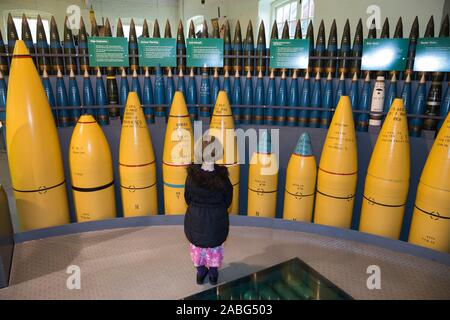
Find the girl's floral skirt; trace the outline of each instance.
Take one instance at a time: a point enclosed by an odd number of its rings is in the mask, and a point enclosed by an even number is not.
[[[201,248],[194,245],[190,243],[190,253],[191,259],[195,267],[203,266],[216,268],[220,268],[222,263],[223,257],[223,251],[224,253],[223,245],[213,248]]]

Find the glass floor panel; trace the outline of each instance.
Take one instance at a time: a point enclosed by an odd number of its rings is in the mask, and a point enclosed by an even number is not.
[[[294,258],[285,262],[230,282],[218,286],[204,291],[186,298],[184,300],[352,300],[353,298],[298,258]]]

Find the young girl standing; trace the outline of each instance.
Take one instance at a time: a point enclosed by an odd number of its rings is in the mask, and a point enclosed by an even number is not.
[[[187,177],[184,196],[188,207],[185,218],[184,229],[186,236],[190,243],[190,253],[192,261],[197,270],[197,283],[202,285],[207,275],[209,275],[209,281],[212,285],[216,285],[218,280],[218,270],[221,266],[223,258],[223,244],[227,238],[229,230],[229,222],[228,209],[232,202],[233,188],[228,176],[228,170],[226,167],[214,164],[214,159],[217,159],[215,149],[209,148],[203,141],[202,150],[201,163],[190,165],[187,169]],[[215,138],[211,136],[209,140],[214,142]]]

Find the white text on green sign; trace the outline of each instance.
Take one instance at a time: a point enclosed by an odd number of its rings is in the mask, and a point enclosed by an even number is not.
[[[272,40],[270,46],[270,67],[275,69],[280,68],[306,69],[308,67],[309,57],[309,41],[305,39],[282,39],[280,40]]]
[[[176,67],[177,63],[176,58],[176,39],[172,38],[139,38],[138,41],[139,58],[139,62],[140,66],[149,67],[155,67],[159,65],[162,67]]]
[[[128,43],[126,38],[108,37],[88,37],[89,63],[90,67],[125,67],[129,66]]]
[[[417,42],[416,53],[414,64],[414,71],[425,72],[450,72],[450,38],[446,37],[447,38],[442,37],[440,38],[419,38]]]
[[[187,39],[187,47],[186,51],[187,55],[187,67],[223,67],[224,44],[223,39],[207,38],[201,39]]]
[[[361,68],[362,70],[377,71],[405,71],[409,45],[409,39],[397,38],[399,39],[365,39],[363,43],[363,50]]]

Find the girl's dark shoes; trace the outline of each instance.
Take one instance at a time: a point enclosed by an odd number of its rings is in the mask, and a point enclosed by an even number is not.
[[[209,275],[209,283],[212,285],[217,285],[218,281],[218,268],[216,268],[212,267],[208,269],[207,267],[203,266],[198,266],[197,269],[196,281],[198,285],[200,285],[204,284],[204,281],[207,275]]]
[[[214,286],[217,285],[218,279],[218,277],[214,277],[210,275],[209,276],[209,283]]]
[[[208,274],[208,268],[207,268],[204,266],[199,266],[201,267],[197,267],[197,272],[196,281],[198,285],[202,285],[203,284],[205,279]]]
[[[205,277],[206,279],[206,274],[202,276],[198,274],[197,273],[196,281],[198,285],[203,285],[204,283]]]
[[[218,269],[216,268],[211,267],[209,270],[209,281],[211,285],[217,285],[218,279]]]

